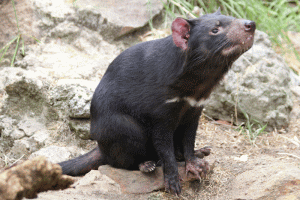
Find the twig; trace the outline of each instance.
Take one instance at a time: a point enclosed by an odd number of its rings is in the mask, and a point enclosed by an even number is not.
[[[300,157],[289,153],[278,153],[276,154],[286,155],[296,158],[300,159]]]
[[[217,121],[213,121],[210,123],[220,125],[232,128],[233,126],[234,125],[229,125],[221,123],[220,123]]]
[[[279,134],[278,135],[283,138],[284,138],[294,144],[299,147],[300,145],[297,141],[294,140],[287,137],[283,136]]]
[[[12,166],[22,159],[25,155],[24,153],[22,156],[13,163],[10,165]]]
[[[206,117],[212,121],[216,121],[214,119],[203,113],[201,114]]]

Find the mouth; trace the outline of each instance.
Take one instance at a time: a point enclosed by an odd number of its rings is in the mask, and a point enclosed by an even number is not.
[[[223,56],[240,55],[245,52],[251,48],[253,44],[254,36],[255,35],[251,34],[243,40],[237,41],[234,43],[233,43],[228,47],[222,50],[222,52],[221,52]]]

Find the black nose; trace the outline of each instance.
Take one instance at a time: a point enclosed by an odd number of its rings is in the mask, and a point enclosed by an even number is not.
[[[244,23],[245,29],[245,31],[250,32],[254,32],[256,28],[256,25],[254,21],[247,20],[246,19]]]

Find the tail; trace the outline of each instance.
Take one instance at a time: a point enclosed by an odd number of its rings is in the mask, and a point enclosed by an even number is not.
[[[78,176],[83,175],[87,173],[93,169],[99,169],[97,168],[101,165],[107,164],[106,163],[104,156],[101,153],[99,147],[96,147],[96,148],[89,152],[81,156],[68,161],[63,161],[65,162],[58,163],[62,168],[63,174],[74,176]]]

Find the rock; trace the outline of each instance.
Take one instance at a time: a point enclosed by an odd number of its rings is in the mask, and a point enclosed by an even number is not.
[[[4,105],[5,105],[5,102],[8,96],[3,87],[2,89],[0,86],[0,113],[2,113]]]
[[[233,182],[232,188],[235,188],[230,192],[229,196],[232,196],[232,199],[294,199],[289,197],[295,196],[294,200],[295,199],[300,198],[300,194],[299,190],[300,184],[300,168],[291,164],[280,162],[275,162],[264,165],[257,165],[254,169],[246,171],[236,176]]]
[[[70,43],[80,34],[80,30],[79,27],[75,26],[76,25],[72,22],[71,22],[66,21],[59,24],[54,28],[50,31],[50,37],[54,37],[59,38],[66,40]]]
[[[8,115],[14,118],[19,119],[26,114],[30,116],[39,116],[43,114],[45,107],[47,96],[46,92],[49,86],[49,78],[42,73],[37,72],[33,71],[29,71],[22,69],[21,68],[9,68],[5,68],[0,71],[0,90],[4,90],[7,95],[1,113]]]
[[[300,86],[300,76],[296,74],[292,71],[290,73],[291,81],[291,85],[296,86]]]
[[[279,129],[288,127],[289,121],[289,115],[292,109],[293,104],[290,86],[291,84],[290,70],[286,65],[281,57],[274,52],[271,48],[271,43],[266,34],[256,30],[255,42],[252,48],[238,59],[220,84],[214,91],[210,97],[204,111],[208,116],[219,119],[241,123],[247,121],[244,112],[249,116],[250,123],[257,124],[257,120],[262,125],[267,124],[269,130],[276,128]],[[235,118],[236,116],[235,110],[237,110],[237,115],[238,119]]]
[[[300,86],[295,86],[291,88],[291,90],[296,97],[299,98],[300,98]]]
[[[105,175],[101,174],[100,171],[96,170],[92,170],[88,173],[82,178],[77,182],[74,185],[76,189],[80,189],[86,187],[96,186],[101,193],[110,193],[121,194],[121,190],[119,185],[114,181]]]
[[[87,140],[85,139],[90,139],[90,120],[75,120],[73,119],[69,121],[69,124],[71,131],[75,133],[75,135],[82,139]]]
[[[77,15],[75,19],[77,23],[86,27],[91,30],[98,31],[99,31],[103,24],[107,23],[107,19],[103,18],[99,10],[99,7],[94,7],[93,4],[87,4],[82,1],[78,2],[76,2],[76,6],[79,8],[77,12]]]
[[[99,179],[100,179],[101,175],[101,173],[97,170],[91,170],[90,172],[85,175],[78,181],[74,184],[75,188],[77,186],[84,186],[93,184],[93,182]]]
[[[69,104],[69,108],[70,114],[69,112],[69,117],[74,118],[89,118],[90,116],[90,108],[93,91],[93,90],[86,91],[86,89],[83,89],[79,87],[76,88],[77,91],[74,92],[74,96],[70,99]]]
[[[43,148],[38,151],[35,152],[30,155],[29,159],[39,156],[44,156],[48,159],[47,160],[53,163],[57,163],[68,160],[71,158],[78,156],[79,154],[83,154],[83,152],[78,152],[80,151],[78,148],[74,147],[63,147],[53,146],[50,146]]]
[[[84,27],[79,28],[81,29],[80,36],[72,43],[70,43],[80,50],[91,56],[90,60],[91,59],[97,59],[98,64],[102,67],[107,68],[109,64],[117,55],[121,53],[122,52],[120,51],[125,49],[124,45],[118,43],[118,45],[112,44],[109,43],[104,40],[103,37],[96,32]]]
[[[36,141],[39,146],[44,146],[47,140],[49,140],[49,136],[50,137],[48,132],[47,129],[41,129],[43,130],[39,130],[34,133],[31,137],[32,138]]]
[[[82,1],[77,1],[75,5],[79,8],[78,14],[80,19],[79,23],[83,25],[91,28],[100,30],[101,34],[109,38],[114,38],[119,37],[125,34],[133,31],[146,25],[150,19],[157,15],[162,11],[163,7],[163,2],[166,3],[166,1],[154,0],[150,1],[144,0],[136,0],[124,1],[120,0],[110,1],[85,0],[84,0],[80,0]]]
[[[0,153],[0,158],[3,159],[4,152],[6,152],[13,146],[14,140],[11,136],[12,131],[14,130],[13,126],[15,125],[15,120],[9,117],[2,115],[0,115],[0,149],[1,155]],[[1,164],[0,166],[1,168]]]
[[[36,132],[40,130],[45,129],[45,128],[44,124],[41,123],[36,120],[37,119],[31,118],[27,118],[29,119],[24,119],[20,121],[17,125],[18,129],[24,132],[26,136],[30,137],[31,136],[35,134]]]
[[[48,132],[46,131],[46,127],[41,123],[36,121],[36,119],[32,118],[26,118],[28,119],[23,118],[23,120],[18,123],[16,119],[6,118],[3,116],[0,122],[0,129],[3,128],[1,132],[0,132],[3,139],[0,144],[6,146],[5,151],[10,155],[16,159],[18,159],[24,156],[28,156],[31,153],[38,150],[42,146],[43,146],[45,141],[49,138]]]
[[[99,64],[85,55],[85,54],[80,52],[70,45],[64,44],[65,45],[56,44],[55,42],[51,42],[44,45],[40,53],[37,52],[35,64],[33,67],[37,70],[42,71],[48,75],[54,78],[59,79],[87,79],[94,76],[99,68]],[[25,62],[27,58],[25,56],[24,60]]]
[[[29,156],[31,153],[38,150],[38,144],[33,138],[29,138],[25,137],[24,138],[17,140],[15,140],[13,145],[9,153],[13,158],[18,159]]]
[[[14,126],[17,124],[17,120],[11,118],[4,115],[0,115],[0,130],[1,136],[7,136],[5,137],[11,136],[12,131],[14,130]]]
[[[53,107],[57,109],[60,114],[62,118],[67,115],[72,118],[89,118],[90,114],[90,105],[92,96],[95,89],[98,83],[96,82],[84,80],[74,79],[62,79],[57,82],[56,86],[49,92],[50,96],[50,101]]]
[[[23,138],[25,136],[25,132],[19,129],[15,129],[11,132],[10,137],[11,135],[12,139],[18,139],[16,140]]]
[[[151,191],[159,190],[164,188],[164,180],[163,171],[162,167],[157,167],[154,172],[150,173],[144,173],[140,171],[131,171],[122,169],[118,169],[111,167],[107,165],[99,166],[99,171],[103,174],[107,176],[119,184],[122,191],[122,193],[139,194],[153,192]],[[178,163],[178,167],[179,175],[183,182],[186,182],[198,179],[190,173],[187,176],[185,169],[185,162],[180,162],[182,163]]]
[[[87,31],[82,31],[86,38],[80,36],[77,38],[67,37],[62,39],[67,41],[71,38],[75,41],[72,45],[65,43],[61,44],[60,40],[56,40],[52,39],[49,43],[43,43],[31,48],[37,48],[30,54],[25,56],[23,60],[19,61],[18,65],[28,69],[40,72],[54,79],[82,79],[99,81],[107,67],[119,51],[117,47],[101,40],[102,39],[99,35],[87,33]],[[91,42],[95,42],[92,46]],[[101,70],[101,74],[97,72]]]
[[[76,12],[71,8],[71,4],[68,4],[64,2],[66,1],[54,0],[34,0],[33,3],[34,7],[37,12],[39,20],[40,18],[41,20],[39,25],[41,29],[42,28],[52,27],[59,23],[64,21],[67,17],[72,15]]]

